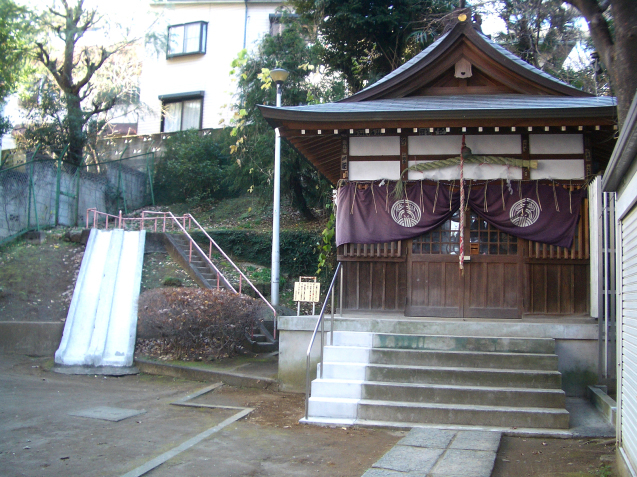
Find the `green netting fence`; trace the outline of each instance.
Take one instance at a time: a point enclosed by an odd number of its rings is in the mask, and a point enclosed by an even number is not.
[[[0,244],[7,242],[31,230],[38,230],[59,225],[70,226],[84,226],[86,210],[93,207],[116,215],[121,209],[124,213],[150,205],[154,205],[153,180],[155,157],[154,152],[124,157],[125,151],[118,160],[77,165],[64,160],[65,150],[50,154],[43,154],[37,149],[26,154],[25,163],[0,166]]]

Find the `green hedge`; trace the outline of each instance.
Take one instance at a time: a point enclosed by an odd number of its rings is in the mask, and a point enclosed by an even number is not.
[[[282,272],[286,273],[293,277],[314,275],[317,269],[319,252],[317,246],[321,238],[320,232],[288,231],[280,231],[280,264]],[[207,232],[226,253],[240,259],[264,266],[271,267],[271,260],[272,234],[268,232],[260,232],[241,230],[216,230]],[[192,233],[196,241],[207,246],[207,239],[200,233]]]

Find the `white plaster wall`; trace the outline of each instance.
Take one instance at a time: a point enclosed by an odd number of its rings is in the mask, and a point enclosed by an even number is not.
[[[203,106],[202,128],[218,128],[221,120],[229,120],[231,116],[229,108],[236,87],[230,75],[231,63],[243,47],[245,8],[244,1],[233,3],[218,3],[153,5],[152,9],[162,14],[162,20],[165,26],[196,21],[207,21],[208,25],[206,54],[166,59],[165,51],[158,53],[146,50],[140,82],[141,100],[153,110],[142,115],[138,124],[138,135],[160,133],[160,118],[161,102],[157,96],[195,91],[205,91]],[[263,36],[269,32],[269,14],[273,13],[281,3],[249,3],[247,29],[246,46],[250,51]]]
[[[521,135],[479,135],[465,136],[466,145],[471,149],[473,154],[491,155],[510,154],[521,154]],[[410,136],[408,139],[408,154],[413,155],[452,154],[460,154],[462,143],[462,136]]]
[[[349,156],[400,156],[400,136],[388,136],[386,137],[351,137],[349,143]]]
[[[530,154],[583,154],[584,150],[583,143],[583,134],[529,134]]]
[[[470,180],[485,180],[502,179],[517,180],[522,179],[522,169],[518,167],[492,164],[465,164],[464,169],[464,178]],[[437,180],[458,180],[460,177],[460,166],[451,166],[420,172],[408,171],[408,180],[420,180],[424,179]],[[411,166],[424,161],[409,161],[408,165]]]
[[[349,161],[349,180],[355,181],[360,180],[378,180],[382,179],[397,180],[400,178],[400,162],[396,160],[392,161]]]
[[[572,160],[538,160],[538,165],[537,169],[530,169],[530,179],[583,179],[585,176],[585,164],[583,159],[574,159]]]

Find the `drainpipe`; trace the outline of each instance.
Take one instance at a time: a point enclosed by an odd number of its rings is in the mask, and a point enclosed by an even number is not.
[[[243,49],[247,48],[246,47],[247,28],[248,14],[248,0],[244,0],[245,6],[244,25],[244,30],[243,45]]]

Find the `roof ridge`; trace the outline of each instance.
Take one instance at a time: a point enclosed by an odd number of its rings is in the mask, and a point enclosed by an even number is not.
[[[382,87],[388,82],[395,79],[415,67],[415,71],[420,70],[416,66],[435,51],[444,41],[450,37],[456,40],[464,35],[468,41],[474,43],[480,39],[491,51],[481,48],[485,54],[500,62],[506,60],[512,62],[518,70],[520,75],[519,67],[550,83],[544,85],[550,89],[561,90],[563,95],[588,96],[588,93],[565,82],[532,65],[508,50],[483,33],[475,29],[468,23],[458,23],[454,28],[438,37],[433,43],[409,60],[380,79],[352,95],[338,102],[352,102],[368,100],[375,96],[384,94],[386,90],[393,88],[392,84]],[[397,78],[396,85],[408,80],[409,74],[403,78]],[[480,49],[480,44],[475,45]],[[476,35],[471,39],[472,34]],[[551,87],[552,82],[555,86]]]

